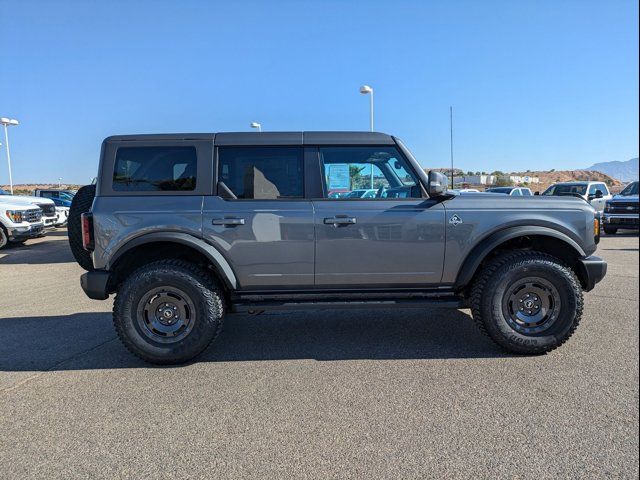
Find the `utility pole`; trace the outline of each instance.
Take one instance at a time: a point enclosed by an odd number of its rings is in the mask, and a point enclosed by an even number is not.
[[[450,106],[450,149],[451,171],[451,187],[453,190],[454,186],[454,170],[453,147],[453,119],[452,106]]]

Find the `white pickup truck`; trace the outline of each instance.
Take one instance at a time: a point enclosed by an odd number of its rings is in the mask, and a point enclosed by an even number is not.
[[[1,188],[0,189],[0,202],[30,206],[36,206],[42,210],[42,222],[45,229],[54,228],[58,222],[58,215],[56,211],[55,204],[51,199],[32,196],[12,195]]]
[[[42,211],[37,205],[11,202],[4,200],[4,196],[0,196],[0,249],[6,246],[9,242],[20,243],[30,238],[40,236],[44,230],[44,224],[42,220]]]

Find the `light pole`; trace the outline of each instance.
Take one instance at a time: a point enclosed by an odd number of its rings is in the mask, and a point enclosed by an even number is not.
[[[59,180],[59,189],[61,189],[61,185],[62,177],[59,177],[58,182]]]
[[[367,85],[360,86],[360,93],[364,95],[369,94],[370,96],[370,131],[374,132],[374,91],[372,87]]]
[[[453,113],[452,106],[450,106],[450,149],[451,171],[451,187],[453,190],[454,186],[454,169],[453,146]]]
[[[0,118],[0,123],[4,126],[7,157],[8,165],[9,177],[10,189],[10,193],[13,194],[12,172],[11,168],[10,149],[8,135],[8,126],[16,126],[20,123],[16,120],[3,117]]]
[[[261,124],[257,122],[252,122],[250,125],[251,128],[254,128],[258,130],[258,132],[261,132]]]

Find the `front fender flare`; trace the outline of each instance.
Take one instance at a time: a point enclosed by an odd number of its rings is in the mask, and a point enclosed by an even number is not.
[[[118,259],[131,249],[144,244],[156,242],[170,242],[182,244],[190,247],[207,257],[217,270],[225,284],[232,290],[236,290],[238,287],[237,279],[231,267],[223,255],[215,248],[201,239],[185,233],[177,232],[155,232],[142,235],[130,240],[118,248],[114,255],[112,255],[106,267],[108,271],[114,266]]]
[[[514,226],[496,232],[483,239],[479,244],[474,247],[465,259],[458,273],[454,286],[456,289],[461,288],[469,284],[478,268],[482,262],[490,252],[500,245],[514,238],[526,236],[543,236],[555,238],[564,242],[578,253],[581,258],[586,256],[584,249],[574,240],[562,232],[548,227],[538,226]]]

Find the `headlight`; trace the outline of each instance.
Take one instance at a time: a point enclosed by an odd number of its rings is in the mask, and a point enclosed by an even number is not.
[[[605,210],[606,212],[610,212],[611,208],[611,204],[610,202],[606,202],[605,205]]]
[[[14,223],[22,223],[23,221],[23,213],[24,212],[20,211],[7,210],[6,212],[6,216]]]

